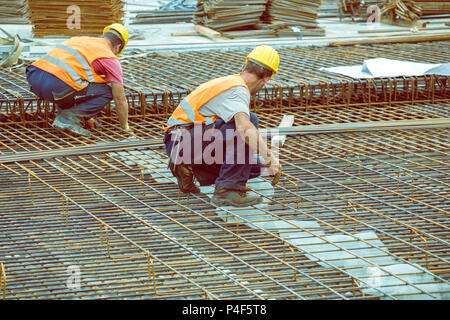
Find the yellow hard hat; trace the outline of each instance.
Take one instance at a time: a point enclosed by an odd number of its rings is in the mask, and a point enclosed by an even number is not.
[[[280,59],[278,54],[276,50],[270,46],[264,45],[256,46],[247,57],[245,63],[247,63],[249,59],[253,60],[259,63],[273,71],[272,76],[273,76],[277,73]]]
[[[115,23],[105,27],[103,31],[103,35],[106,31],[111,30],[113,30],[117,32],[121,37],[124,43],[122,49],[117,55],[118,56],[120,56],[127,44],[129,39],[129,34],[127,28],[123,25],[119,23]]]

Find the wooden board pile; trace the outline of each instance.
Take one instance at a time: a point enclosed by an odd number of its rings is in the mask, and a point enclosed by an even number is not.
[[[313,29],[316,35],[323,35],[325,31],[318,27],[317,19],[322,1],[320,0],[269,0],[268,2],[267,9],[264,15],[263,20],[268,23],[283,23],[289,26],[299,27],[304,35],[309,35]]]
[[[27,4],[27,0],[0,0],[0,24],[27,24],[28,22]]]
[[[124,15],[122,9],[125,3],[120,0],[74,0],[69,2],[53,0],[29,0],[28,7],[30,14],[30,20],[34,26],[33,31],[35,37],[56,36],[101,35],[105,25],[118,22],[121,23]]]
[[[450,0],[443,0],[439,1],[431,0],[415,0],[414,2],[420,7],[422,8],[422,16],[437,15],[449,15],[450,13]]]
[[[199,0],[197,4],[197,9],[194,15],[193,20],[194,23],[200,25],[210,28],[217,31],[222,31],[242,29],[249,29],[260,22],[260,18],[266,9],[266,4],[268,0]]]

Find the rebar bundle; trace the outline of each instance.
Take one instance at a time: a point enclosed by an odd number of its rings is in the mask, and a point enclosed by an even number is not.
[[[390,17],[394,21],[400,19],[412,22],[418,20],[420,15],[421,15],[422,11],[421,7],[416,4],[414,0],[385,0],[384,5],[380,13]]]

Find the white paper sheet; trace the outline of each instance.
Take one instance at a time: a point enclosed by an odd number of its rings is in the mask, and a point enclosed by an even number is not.
[[[417,76],[434,74],[447,76],[450,75],[450,63],[438,64],[420,63],[381,58],[377,58],[373,59],[369,59],[364,61],[363,65],[345,66],[326,68],[321,68],[321,70],[342,74],[350,77],[359,79],[368,78],[388,77],[409,76]]]

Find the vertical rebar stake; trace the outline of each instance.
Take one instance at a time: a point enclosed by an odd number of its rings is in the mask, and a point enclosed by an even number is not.
[[[28,177],[29,187],[29,191],[31,199],[33,204],[35,204],[35,202],[33,196],[31,182],[31,174],[30,171]]]
[[[358,177],[360,177],[360,159],[359,154],[355,154],[355,155],[358,159]]]
[[[189,205],[190,193],[187,193],[186,204],[186,210],[188,213],[189,209]]]
[[[345,152],[345,172],[347,172],[348,162],[348,152]]]
[[[6,280],[6,275],[5,268],[3,263],[0,263],[0,292],[1,290],[3,291],[3,300],[6,300],[6,285],[7,287]],[[3,280],[3,286],[2,287],[2,282]],[[2,289],[2,288],[3,287],[3,290]]]
[[[428,246],[427,242],[425,238],[421,236],[419,236],[425,243],[425,251],[426,249],[425,257],[425,261],[426,261],[425,265],[427,269],[429,268],[428,259],[429,254],[428,253]]]
[[[355,278],[352,278],[352,289],[353,297],[357,296],[356,295],[356,291],[355,287],[357,286],[357,282]]]
[[[102,246],[103,243],[103,225],[104,224],[100,223],[100,240]]]
[[[292,246],[289,246],[289,248],[291,251],[293,255],[293,265],[295,269],[296,267],[296,258],[294,248],[293,250]],[[294,270],[294,281],[297,281],[296,270]]]
[[[413,248],[412,246],[413,236],[414,231],[413,233],[413,229],[410,229],[410,244],[411,242],[410,250],[410,254],[408,255],[412,256],[412,252]]]
[[[62,193],[63,201],[62,210],[62,214],[65,215],[65,224],[67,228],[68,226],[68,214],[69,216],[68,207],[68,199],[65,193]]]
[[[355,212],[355,221],[356,219],[355,224],[353,230],[353,232],[356,232],[357,216],[357,210],[356,208],[351,201],[347,201],[347,205],[351,206]],[[347,207],[346,209],[346,214],[347,212]]]
[[[157,294],[156,285],[156,281],[154,267],[153,258],[152,260],[149,253],[147,253],[147,257],[148,269],[149,280],[152,280],[153,288],[155,294]]]
[[[298,210],[300,206],[300,202],[298,192],[298,186],[294,181],[290,180],[287,181],[291,182],[293,185],[294,183],[294,185],[296,189],[296,198],[297,208]]]
[[[345,211],[344,220],[343,224],[346,225],[346,218],[348,211],[348,201],[346,201]]]
[[[411,198],[410,196],[411,201],[414,201],[414,192],[413,177],[410,173],[406,172],[405,172],[407,175],[411,177],[411,183],[412,187]]]
[[[142,187],[143,190],[142,191],[143,196],[146,196],[144,181],[144,170],[142,164],[140,167],[140,180],[143,182]]]
[[[239,236],[238,238],[239,232],[239,221],[236,217],[232,217],[236,220],[236,245],[237,247],[241,246],[239,244]]]
[[[108,228],[105,224],[105,235],[107,247],[107,253],[109,258],[111,259],[110,250],[110,246],[109,235]]]
[[[107,154],[106,153],[102,153],[103,155],[104,161],[107,162]],[[108,168],[108,166],[106,166],[105,170],[105,174],[107,174]]]

